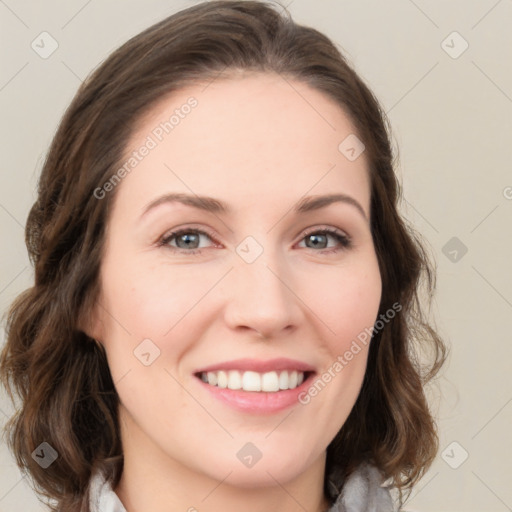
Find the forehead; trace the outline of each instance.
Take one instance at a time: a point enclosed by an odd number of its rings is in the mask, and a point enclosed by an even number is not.
[[[248,73],[235,77],[218,79],[187,87],[174,92],[155,104],[140,120],[126,148],[125,161],[144,146],[152,147],[123,180],[122,188],[130,189],[120,195],[130,194],[134,200],[144,201],[162,190],[191,192],[225,198],[231,202],[250,200],[256,196],[279,203],[285,194],[296,199],[307,193],[316,194],[336,191],[356,195],[367,211],[369,200],[369,183],[365,153],[351,162],[340,149],[340,144],[349,137],[354,137],[356,131],[350,119],[338,104],[323,93],[301,82],[274,74]]]

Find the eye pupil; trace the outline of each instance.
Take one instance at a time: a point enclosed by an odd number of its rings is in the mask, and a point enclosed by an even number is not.
[[[198,235],[192,234],[192,235],[188,233],[187,234],[183,234],[178,237],[176,242],[179,248],[189,248],[193,246],[194,237],[197,244],[198,239]],[[181,247],[180,246],[178,242],[180,241],[184,241],[185,245]],[[188,243],[192,240],[192,244]],[[198,246],[194,246],[195,249]]]
[[[325,235],[312,234],[307,238],[310,240],[312,240],[313,246],[314,247],[318,247],[319,242],[320,244],[323,242],[319,241],[320,236],[321,237],[325,238]]]

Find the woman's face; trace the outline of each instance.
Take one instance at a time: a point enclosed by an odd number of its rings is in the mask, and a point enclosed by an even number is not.
[[[381,280],[370,228],[370,187],[366,157],[354,136],[355,129],[343,111],[323,94],[299,82],[283,80],[279,75],[254,74],[184,89],[163,101],[146,116],[130,143],[108,228],[101,270],[101,295],[91,333],[104,345],[120,402],[120,416],[125,458],[163,471],[179,468],[219,480],[229,475],[227,481],[242,486],[284,483],[315,465],[323,467],[326,447],[342,427],[358,396],[366,367],[368,346],[353,340],[376,322],[381,293]],[[339,193],[342,200],[313,202],[317,198]],[[171,194],[182,194],[184,201],[161,199]],[[97,196],[114,193],[107,184]]]

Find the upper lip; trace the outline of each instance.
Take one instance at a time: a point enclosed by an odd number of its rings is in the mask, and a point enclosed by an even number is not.
[[[231,370],[252,371],[261,373],[284,370],[296,370],[304,372],[314,372],[316,368],[304,362],[288,358],[278,358],[266,360],[261,360],[245,358],[216,363],[199,369],[195,373],[203,373],[224,370]]]

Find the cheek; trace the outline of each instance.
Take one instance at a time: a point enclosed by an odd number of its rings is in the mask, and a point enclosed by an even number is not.
[[[131,265],[127,262],[124,266],[109,267],[104,286],[104,306],[107,312],[107,322],[114,327],[116,322],[122,326],[133,342],[140,338],[162,339],[189,314],[191,313],[218,278],[217,273],[210,276],[198,267],[188,266],[145,265],[141,262]]]
[[[367,259],[365,264],[360,266],[348,266],[337,272],[331,272],[322,279],[321,275],[309,281],[310,285],[304,288],[303,297],[308,297],[305,301],[325,328],[325,338],[331,357],[342,354],[359,335],[365,332],[373,326],[377,316],[381,298],[381,280],[377,262],[368,262]]]
[[[344,423],[357,399],[364,378],[373,326],[377,318],[381,295],[381,280],[377,262],[367,258],[364,265],[347,267],[336,273],[332,273],[327,284],[321,292],[317,286],[311,286],[309,293],[311,308],[317,312],[325,334],[322,349],[326,356],[322,367],[309,388],[299,397],[299,401],[307,407],[315,409],[315,418],[325,426],[325,439],[332,439]]]

